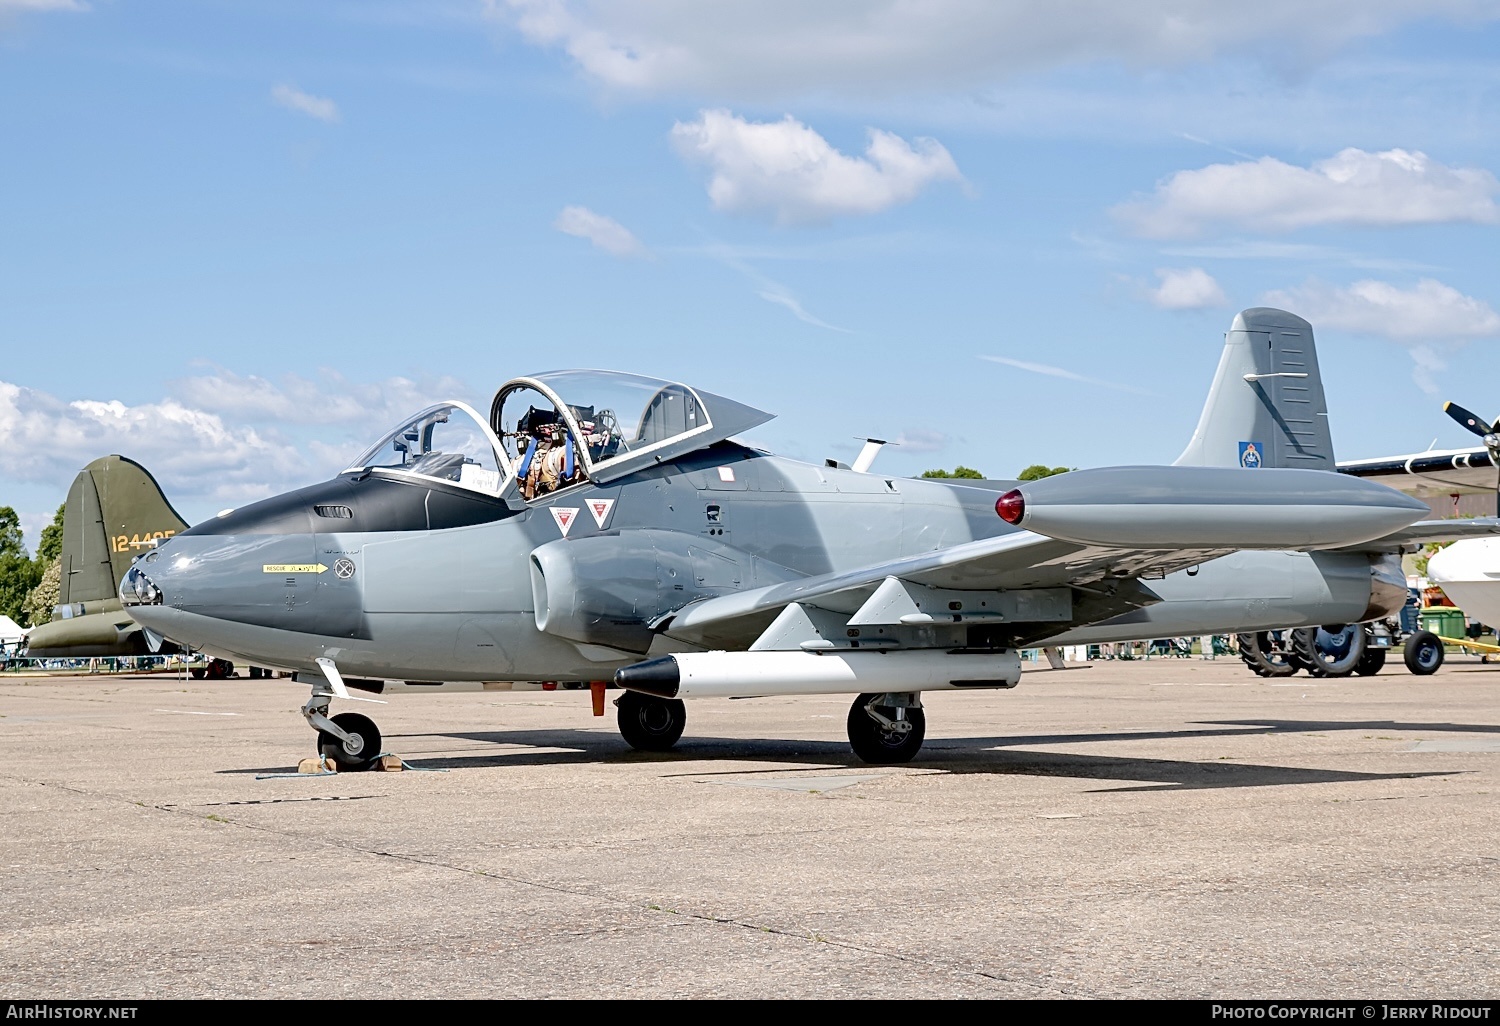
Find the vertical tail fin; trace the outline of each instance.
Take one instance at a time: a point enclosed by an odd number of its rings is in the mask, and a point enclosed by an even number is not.
[[[116,454],[90,462],[76,477],[69,491],[64,516],[62,563],[59,603],[63,605],[112,599],[132,560],[188,526],[167,501],[153,476],[139,464]]]
[[[1268,308],[1250,308],[1237,315],[1228,333],[1218,369],[1194,435],[1175,465],[1286,468],[1334,470],[1336,466],[1312,328],[1306,320],[1284,311]]]

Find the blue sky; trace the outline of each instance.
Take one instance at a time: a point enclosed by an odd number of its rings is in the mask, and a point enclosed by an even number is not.
[[[323,477],[426,399],[456,396],[484,404],[507,377],[555,367],[602,366],[682,379],[779,414],[747,440],[800,458],[851,457],[864,434],[902,440],[876,464],[892,474],[963,463],[1003,477],[1032,462],[1078,466],[1171,461],[1190,435],[1233,312],[1269,301],[1310,318],[1317,332],[1338,455],[1348,459],[1470,443],[1439,411],[1445,398],[1494,416],[1500,330],[1500,2],[1266,1],[1248,12],[1205,0],[847,3],[530,0],[336,3],[0,0],[0,503],[22,510],[32,537],[86,461],[115,450],[151,466],[188,520]]]

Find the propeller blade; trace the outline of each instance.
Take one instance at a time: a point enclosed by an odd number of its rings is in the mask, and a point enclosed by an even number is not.
[[[1489,423],[1470,411],[1453,402],[1445,402],[1443,410],[1453,419],[1476,435],[1483,436],[1490,433],[1494,430]]]

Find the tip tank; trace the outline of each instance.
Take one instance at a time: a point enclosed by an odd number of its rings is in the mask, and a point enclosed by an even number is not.
[[[1076,471],[1025,484],[999,499],[996,512],[1009,523],[1041,535],[1082,544],[1130,548],[1316,549],[1345,547],[1380,538],[1431,515],[1428,505],[1384,485],[1335,473],[1311,470],[1154,466],[1104,468]]]

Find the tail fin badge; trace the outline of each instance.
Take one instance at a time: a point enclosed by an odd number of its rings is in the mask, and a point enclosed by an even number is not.
[[[1253,441],[1242,441],[1238,443],[1239,449],[1239,464],[1242,468],[1251,469],[1259,469],[1262,465],[1263,444]]]

